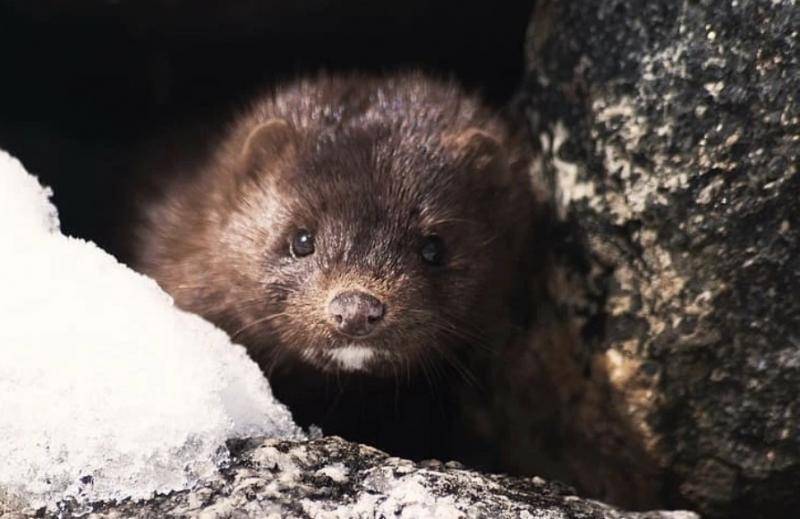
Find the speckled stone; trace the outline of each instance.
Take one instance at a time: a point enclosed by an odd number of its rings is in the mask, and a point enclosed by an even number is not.
[[[392,457],[372,448],[350,443],[334,436],[305,442],[253,439],[233,442],[230,446],[234,458],[217,476],[201,481],[195,488],[137,503],[99,504],[76,510],[65,504],[63,510],[65,516],[81,513],[93,518],[145,517],[200,517],[204,518],[231,517],[373,518],[392,517],[574,519],[698,519],[695,514],[688,512],[662,512],[626,513],[596,502],[575,497],[572,488],[538,479],[486,475],[441,464],[435,468]]]
[[[560,221],[570,230],[566,235],[580,255],[588,303],[580,309],[589,359],[586,364],[588,381],[561,412],[579,423],[587,408],[614,409],[607,428],[596,427],[588,433],[566,423],[562,451],[575,479],[611,481],[618,488],[626,470],[641,474],[651,498],[668,506],[689,506],[713,517],[789,517],[800,505],[800,164],[800,3],[793,0],[704,0],[680,1],[591,0],[576,2],[540,1],[528,36],[528,79],[520,98],[543,156],[540,169],[554,187]],[[618,481],[608,477],[596,460],[581,461],[578,452],[591,446],[617,462]],[[607,489],[603,493],[624,496],[626,489]]]

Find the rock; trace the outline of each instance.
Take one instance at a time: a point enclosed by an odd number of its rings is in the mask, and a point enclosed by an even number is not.
[[[547,464],[543,460],[512,453],[550,450],[552,466],[584,491],[625,506],[688,506],[712,517],[790,516],[800,502],[800,243],[800,5],[793,0],[672,1],[596,0],[581,2],[539,1],[528,39],[528,78],[520,99],[543,157],[537,174],[552,186],[556,201],[555,268],[548,280],[554,311],[545,309],[568,325],[508,354],[520,362],[503,372],[511,398],[501,413],[538,431],[524,439],[508,431],[505,445],[522,473]]]
[[[486,475],[441,464],[430,468],[387,455],[370,447],[349,443],[335,436],[306,442],[253,439],[231,442],[232,462],[218,475],[200,482],[194,489],[155,497],[145,502],[97,503],[88,509],[74,510],[66,503],[62,512],[66,516],[81,513],[93,518],[187,516],[211,518],[216,517],[417,517],[568,518],[696,519],[696,515],[689,512],[626,513],[596,502],[576,497],[570,488],[560,484],[506,476]]]

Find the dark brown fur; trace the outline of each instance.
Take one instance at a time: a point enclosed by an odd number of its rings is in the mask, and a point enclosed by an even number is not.
[[[290,84],[258,98],[249,110],[238,118],[202,167],[180,173],[161,197],[145,208],[146,223],[141,229],[136,266],[156,279],[181,308],[201,314],[230,333],[236,342],[242,342],[268,373],[274,367],[297,365],[304,373],[332,373],[356,370],[372,375],[405,376],[414,372],[438,372],[449,369],[464,375],[463,352],[491,348],[492,338],[509,326],[511,300],[520,282],[534,205],[529,185],[528,155],[504,122],[456,86],[414,74],[383,77],[322,77]],[[337,334],[324,313],[333,293],[353,288],[378,296],[386,305],[385,321],[377,333],[357,341]],[[425,236],[435,234],[444,239],[446,255],[443,266],[426,265],[419,254]],[[316,252],[308,257],[294,258],[288,246],[297,229],[308,229],[316,235]],[[375,353],[360,363],[345,362],[330,353],[349,346],[368,348]]]
[[[164,199],[147,208],[147,226],[142,230],[137,265],[171,293],[180,307],[206,316],[248,346],[254,357],[264,359],[289,354],[330,370],[336,368],[323,352],[350,343],[330,330],[323,313],[331,291],[355,286],[380,295],[388,307],[386,326],[366,345],[379,349],[374,368],[391,368],[392,364],[416,363],[448,355],[450,348],[469,345],[471,336],[482,342],[501,316],[513,279],[520,245],[528,229],[531,206],[524,163],[502,123],[456,87],[411,75],[386,79],[326,78],[294,84],[258,100],[251,111],[240,119],[206,166],[179,179],[168,190]],[[430,233],[444,237],[448,258],[444,267],[431,267],[420,260],[421,239]],[[304,227],[317,235],[317,252],[309,258],[294,259],[287,253],[291,234]],[[253,129],[269,120],[286,121],[291,129],[252,138]],[[286,142],[247,143],[248,138],[281,139]]]

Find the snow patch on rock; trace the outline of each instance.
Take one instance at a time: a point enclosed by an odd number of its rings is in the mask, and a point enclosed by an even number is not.
[[[274,400],[266,379],[241,346],[232,345],[225,333],[199,317],[176,309],[171,298],[149,279],[130,270],[92,243],[60,234],[56,209],[48,200],[50,193],[14,159],[0,150],[0,399],[0,500],[23,502],[30,508],[55,507],[59,501],[72,498],[79,502],[146,498],[156,494],[191,487],[198,479],[206,477],[228,458],[226,439],[257,435],[290,438],[303,437],[286,408]]]

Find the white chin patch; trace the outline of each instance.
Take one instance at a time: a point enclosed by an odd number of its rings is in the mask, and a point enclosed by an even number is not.
[[[340,369],[347,371],[355,371],[364,370],[366,363],[372,359],[376,353],[374,349],[366,347],[353,345],[342,347],[324,352],[328,357],[337,364]]]

